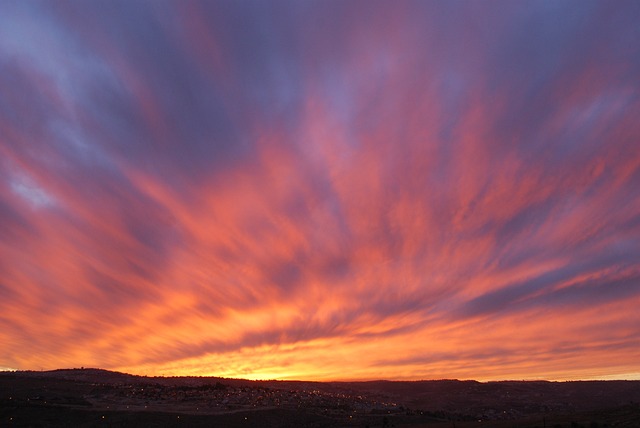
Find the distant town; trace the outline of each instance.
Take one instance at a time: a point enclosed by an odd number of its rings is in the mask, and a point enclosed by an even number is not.
[[[33,371],[0,373],[0,426],[106,426],[134,426],[140,423],[153,426],[171,426],[180,423],[186,426],[219,426],[310,427],[383,427],[468,426],[581,428],[628,427],[640,426],[640,381],[578,382],[482,382],[449,380],[409,382],[326,382],[258,381],[204,377],[143,377],[96,369],[73,369],[42,372]]]

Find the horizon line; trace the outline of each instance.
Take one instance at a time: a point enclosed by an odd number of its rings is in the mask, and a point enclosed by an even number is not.
[[[640,373],[628,373],[612,375],[603,375],[586,378],[549,379],[545,378],[524,378],[518,379],[514,378],[492,379],[450,378],[412,379],[395,379],[387,378],[365,379],[339,380],[335,379],[331,380],[268,378],[257,378],[253,379],[236,377],[228,377],[212,375],[158,375],[136,374],[126,372],[113,369],[107,369],[96,367],[77,367],[50,369],[19,369],[0,366],[0,372],[11,373],[43,373],[61,371],[83,371],[95,370],[125,375],[134,377],[157,378],[210,378],[236,380],[255,382],[301,382],[334,383],[356,383],[379,382],[430,382],[447,381],[470,382],[486,383],[499,382],[547,382],[551,383],[574,382],[613,381],[640,381]]]

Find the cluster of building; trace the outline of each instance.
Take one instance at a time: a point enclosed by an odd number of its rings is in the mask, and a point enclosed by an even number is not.
[[[161,407],[168,407],[177,410],[199,413],[221,413],[272,408],[304,409],[327,415],[364,414],[391,414],[405,411],[395,403],[374,400],[368,397],[343,393],[301,389],[283,389],[264,387],[236,387],[217,383],[210,385],[192,386],[140,385],[100,385],[89,399],[95,404],[114,409],[157,409]]]

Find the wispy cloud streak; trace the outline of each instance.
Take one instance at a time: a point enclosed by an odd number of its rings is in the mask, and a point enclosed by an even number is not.
[[[577,378],[639,373],[640,279],[640,87],[639,7],[633,2],[472,3],[372,2],[63,2],[55,5],[35,2],[3,2],[0,11],[0,366],[30,369],[93,365],[147,374],[211,374],[229,376],[335,379],[402,378]]]

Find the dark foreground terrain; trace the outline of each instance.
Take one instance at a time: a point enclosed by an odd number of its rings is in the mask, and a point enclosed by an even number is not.
[[[0,426],[45,427],[121,427],[136,426],[159,427],[420,427],[510,427],[531,428],[535,427],[566,428],[640,427],[640,381],[564,382],[496,382],[482,383],[473,381],[365,382],[303,382],[259,381],[199,377],[179,378],[141,377],[95,369],[74,369],[43,372],[0,372]]]

